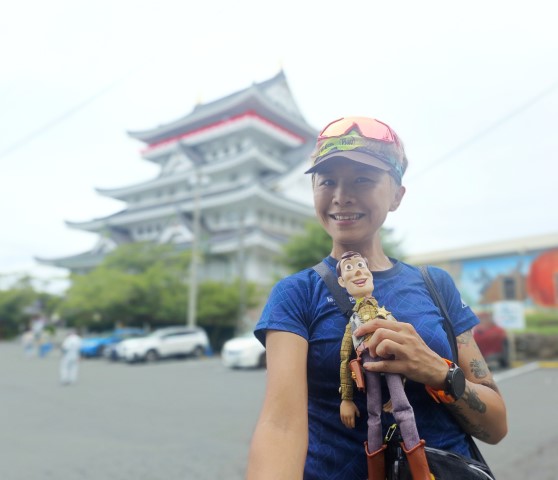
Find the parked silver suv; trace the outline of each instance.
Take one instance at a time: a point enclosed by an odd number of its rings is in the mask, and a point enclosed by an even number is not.
[[[152,362],[162,358],[188,356],[202,356],[209,348],[209,341],[206,332],[200,328],[178,327],[166,327],[154,331],[144,337],[130,339],[120,342],[117,346],[117,356],[131,363],[138,361],[147,361]]]

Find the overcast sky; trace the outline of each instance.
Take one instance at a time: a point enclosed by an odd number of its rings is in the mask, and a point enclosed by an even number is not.
[[[401,207],[387,222],[410,255],[558,231],[557,179],[558,175],[558,43],[553,2],[545,1],[373,1],[211,1],[196,2],[161,0],[32,1],[22,0],[0,7],[0,221],[0,280],[25,272],[43,276],[63,275],[65,271],[36,266],[33,256],[51,258],[80,253],[94,246],[96,235],[66,228],[64,220],[83,221],[117,212],[124,204],[97,194],[94,189],[126,186],[155,177],[158,168],[140,157],[141,143],[127,136],[127,131],[149,129],[189,114],[199,100],[205,103],[271,77],[283,67],[294,97],[307,121],[317,129],[341,115],[370,115],[389,123],[402,137],[411,164],[404,180],[408,191]]]

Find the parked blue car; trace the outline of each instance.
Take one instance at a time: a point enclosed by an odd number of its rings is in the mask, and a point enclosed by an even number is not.
[[[81,356],[90,358],[103,356],[104,350],[109,346],[120,342],[125,339],[143,336],[149,333],[140,328],[119,328],[108,334],[95,337],[85,337],[82,341],[80,351]]]

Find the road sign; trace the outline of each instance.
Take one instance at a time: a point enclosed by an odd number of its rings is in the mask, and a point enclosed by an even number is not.
[[[500,301],[493,303],[493,319],[496,324],[508,330],[512,329],[517,330],[521,330],[525,328],[525,321],[524,304],[520,301]]]

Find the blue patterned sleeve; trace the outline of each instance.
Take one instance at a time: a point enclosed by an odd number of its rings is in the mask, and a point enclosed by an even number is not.
[[[254,334],[265,347],[265,339],[266,331],[271,330],[285,331],[297,334],[308,340],[309,336],[307,320],[308,316],[307,311],[310,300],[308,282],[299,276],[290,276],[281,280],[273,287],[260,319],[255,328]]]

